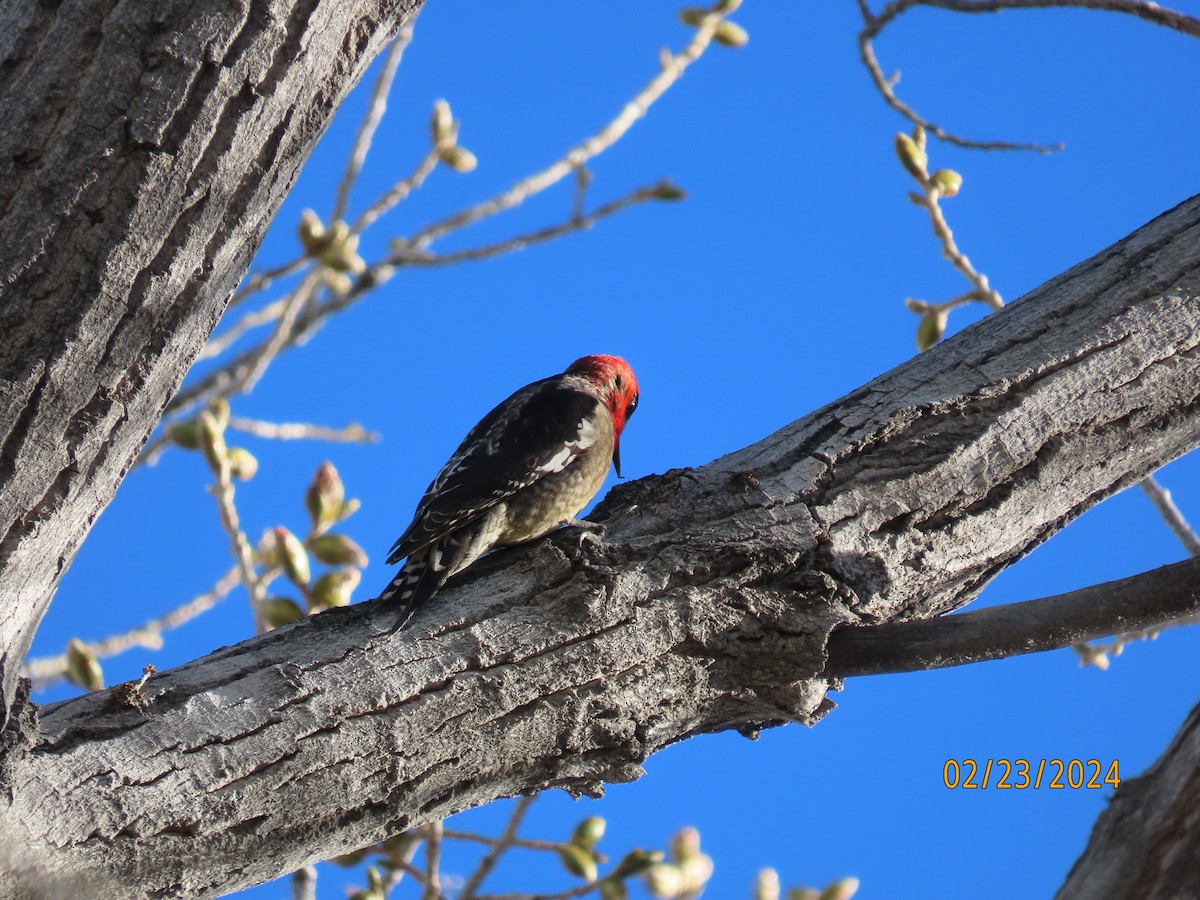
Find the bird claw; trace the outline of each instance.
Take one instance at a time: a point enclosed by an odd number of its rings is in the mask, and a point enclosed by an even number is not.
[[[582,549],[585,542],[593,542],[599,544],[603,542],[603,537],[608,529],[601,524],[573,518],[567,521],[565,525],[579,530],[578,542],[575,547],[574,559],[579,559],[582,555]]]

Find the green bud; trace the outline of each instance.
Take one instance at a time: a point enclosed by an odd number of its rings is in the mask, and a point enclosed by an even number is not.
[[[914,298],[906,298],[905,302],[906,308],[917,314],[922,314],[928,311],[930,307],[927,302]]]
[[[753,890],[753,900],[779,900],[781,889],[779,876],[776,870],[769,868],[758,871]]]
[[[930,310],[921,317],[916,333],[916,343],[919,351],[927,350],[936,344],[943,338],[948,316],[947,310]]]
[[[927,138],[925,128],[918,123],[914,128],[911,135],[913,141],[922,154],[926,153],[927,145]]]
[[[930,176],[931,182],[942,197],[952,197],[958,194],[963,181],[962,176],[954,170],[946,169],[939,169]]]
[[[895,149],[898,159],[909,173],[919,181],[924,181],[927,162],[927,156],[908,135],[899,132],[895,139]]]
[[[366,567],[368,560],[366,554],[353,540],[346,536],[338,534],[325,534],[308,539],[307,546],[312,555],[321,562],[330,565],[351,565],[359,567]]]
[[[318,528],[325,528],[340,519],[344,503],[344,486],[336,469],[331,462],[325,461],[319,467],[305,494],[305,505],[313,525]]]
[[[820,892],[810,888],[803,887],[789,889],[786,896],[786,900],[819,900],[820,896]]]
[[[819,900],[851,900],[857,892],[859,887],[859,880],[853,877],[849,877],[828,885],[819,896]]]
[[[385,889],[384,881],[382,874],[378,868],[374,866],[369,866],[366,871],[368,887],[372,891],[382,895]]]
[[[226,398],[218,396],[211,401],[208,408],[222,430],[228,427],[231,415],[231,411],[229,403]]]
[[[200,447],[201,436],[199,426],[196,419],[174,424],[167,429],[167,436],[175,444],[186,449],[194,450]]]
[[[742,27],[728,20],[722,20],[716,27],[713,33],[713,39],[716,43],[733,48],[739,48],[745,46],[749,40],[749,35]]]
[[[681,879],[683,893],[689,896],[698,896],[713,874],[714,866],[711,858],[705,854],[697,852],[696,854],[678,863]]]
[[[723,14],[733,13],[741,4],[741,0],[718,0],[714,7],[714,11]]]
[[[348,605],[352,594],[361,581],[361,573],[356,569],[348,568],[331,571],[319,577],[313,584],[309,594],[310,607],[314,610]]]
[[[254,557],[256,562],[269,568],[282,567],[282,556],[278,541],[273,530],[267,529],[263,533],[255,549]]]
[[[676,201],[686,198],[686,192],[681,188],[668,181],[661,181],[654,186],[653,197],[658,200],[667,201]]]
[[[598,873],[595,860],[587,850],[574,845],[566,845],[559,849],[559,857],[565,869],[571,874],[579,877],[590,883],[595,881]]]
[[[661,863],[650,868],[644,875],[644,881],[650,893],[654,896],[660,898],[675,898],[681,893],[683,884],[682,874],[679,868],[673,864]]]
[[[374,848],[372,845],[343,855],[332,857],[329,861],[341,867],[348,868],[356,866],[364,860]]]
[[[255,456],[244,448],[237,447],[228,449],[226,458],[233,478],[243,481],[247,481],[254,477],[258,468],[258,462]]]
[[[438,152],[439,159],[450,168],[459,173],[467,173],[473,171],[477,165],[477,160],[474,154],[458,144],[442,147]]]
[[[610,874],[610,878],[624,878],[639,875],[645,872],[655,865],[661,863],[664,857],[662,851],[647,851],[640,849],[634,849],[629,852],[617,865]]]
[[[292,599],[277,597],[271,597],[263,600],[260,606],[261,615],[264,622],[271,630],[298,620],[305,616],[304,610]]]
[[[311,570],[308,555],[303,545],[298,538],[282,525],[275,529],[275,534],[281,553],[281,561],[285,574],[297,585],[304,586],[309,583],[311,576]]]
[[[684,8],[678,14],[681,22],[686,25],[693,27],[699,27],[703,22],[710,11],[703,8]]]
[[[349,517],[361,507],[361,501],[356,498],[353,498],[343,503],[337,517],[339,522]]]
[[[600,882],[599,889],[599,893],[601,900],[627,900],[628,896],[628,889],[624,881],[614,879],[610,877]]]
[[[76,638],[72,638],[69,642],[66,650],[67,664],[67,678],[72,684],[90,691],[97,691],[103,689],[104,681],[102,668],[93,650],[88,645]]]
[[[700,834],[694,827],[688,826],[681,829],[671,840],[670,847],[672,859],[677,862],[682,862],[694,857],[700,853]]]
[[[350,234],[346,223],[340,221],[334,224],[329,244],[320,254],[320,261],[333,272],[362,274],[366,267],[365,262],[357,252],[360,238],[358,234]]]
[[[215,416],[208,410],[204,410],[197,416],[201,448],[211,468],[215,471],[219,469],[226,456],[226,446],[224,438],[224,429]]]
[[[304,249],[306,256],[317,256],[324,248],[328,242],[326,230],[318,215],[310,209],[306,209],[302,213],[297,231],[299,239]]]
[[[605,834],[606,828],[606,820],[600,817],[593,816],[584,819],[576,826],[571,839],[571,843],[589,850],[595,847]]]
[[[438,99],[434,104],[430,125],[432,140],[435,145],[440,145],[444,143],[452,143],[455,137],[453,116],[448,102],[443,99]]]

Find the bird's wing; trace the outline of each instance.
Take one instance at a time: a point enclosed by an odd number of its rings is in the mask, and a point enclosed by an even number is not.
[[[487,510],[548,475],[563,471],[596,442],[597,432],[593,424],[596,417],[607,413],[595,396],[563,383],[563,376],[554,376],[525,386],[495,408],[475,426],[427,489],[414,515],[413,521],[392,547],[387,562],[391,564],[417,552],[483,514]],[[611,454],[611,446],[599,450]]]

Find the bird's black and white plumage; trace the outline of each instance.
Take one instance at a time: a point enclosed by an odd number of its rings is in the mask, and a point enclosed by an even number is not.
[[[536,539],[571,521],[600,490],[612,460],[620,476],[619,436],[638,402],[638,386],[630,367],[619,357],[598,355],[580,358],[563,373],[524,386],[485,416],[470,432],[427,489],[410,524],[391,549],[387,562],[407,561],[379,598],[400,607],[398,629],[450,578],[490,550]]]

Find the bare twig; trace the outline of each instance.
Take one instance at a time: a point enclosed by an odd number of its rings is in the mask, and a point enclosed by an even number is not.
[[[968,258],[958,247],[940,206],[941,190],[926,176],[919,180],[924,195],[911,194],[912,199],[927,212],[935,235],[941,244],[943,255],[972,286],[973,290],[941,304],[930,304],[931,308],[948,310],[973,300],[983,302],[995,311],[1003,307],[1004,303],[999,293],[992,288],[986,275],[977,271]]]
[[[292,900],[316,900],[316,892],[317,870],[312,865],[301,868],[292,874],[291,889]]]
[[[234,295],[230,301],[228,308],[238,305],[258,291],[264,290],[272,285],[275,281],[293,274],[301,269],[308,260],[307,257],[300,257],[277,267],[256,273],[246,280],[243,285]]]
[[[618,199],[601,206],[589,214],[581,216],[574,213],[565,222],[526,233],[495,243],[444,254],[435,254],[427,252],[415,252],[403,246],[396,250],[382,265],[397,268],[408,266],[443,266],[461,262],[482,260],[524,249],[529,246],[566,235],[575,231],[586,230],[597,222],[630,206],[657,198],[664,185],[658,185],[640,188]],[[376,278],[371,284],[380,283]]]
[[[829,636],[827,674],[840,677],[926,670],[1066,647],[1099,637],[1161,623],[1200,612],[1200,559],[1194,558],[1145,573],[1056,596],[919,621],[840,629]]]
[[[1200,539],[1185,519],[1173,501],[1170,494],[1165,488],[1161,487],[1152,475],[1141,481],[1139,485],[1154,505],[1168,526],[1191,556],[1200,556]]]
[[[344,217],[350,194],[364,163],[375,132],[386,110],[388,96],[400,61],[413,36],[413,25],[417,17],[415,13],[398,32],[385,57],[382,69],[373,86],[367,112],[360,125],[355,142],[339,185],[329,220],[335,222]]]
[[[1076,8],[1123,13],[1200,39],[1200,19],[1161,6],[1148,0],[892,0],[876,16],[871,10],[867,0],[857,0],[865,28],[859,33],[859,46],[861,58],[877,88],[887,104],[910,121],[921,126],[942,140],[962,147],[993,150],[1022,150],[1048,153],[1062,148],[1062,144],[1049,145],[971,140],[952,134],[922,116],[898,98],[893,90],[900,74],[885,77],[874,53],[873,42],[888,25],[900,15],[917,6],[922,6],[962,13],[990,13],[1008,9]]]
[[[241,580],[247,590],[253,614],[256,634],[265,631],[262,606],[265,595],[265,582],[256,571],[252,546],[240,526],[239,517],[234,501],[234,490],[229,462],[225,452],[215,454],[217,458],[213,467],[217,482],[210,488],[217,502],[221,524],[229,538]]]
[[[316,268],[307,275],[288,300],[271,336],[260,348],[256,354],[252,364],[244,374],[235,384],[234,391],[244,393],[250,392],[264,373],[277,354],[288,344],[293,330],[293,326],[302,309],[314,295],[322,280],[322,271]]]
[[[598,890],[601,886],[601,880],[595,882],[582,884],[566,891],[547,894],[515,893],[492,895],[479,895],[477,900],[572,900],[576,898],[585,896]],[[687,895],[691,898],[696,895]]]
[[[439,900],[441,893],[439,885],[439,870],[442,829],[442,822],[438,820],[425,825],[425,859],[426,865],[424,889],[422,895],[422,900]]]
[[[530,808],[537,798],[537,794],[519,798],[516,802],[504,830],[492,846],[491,850],[482,858],[458,895],[458,900],[473,900],[483,882],[494,869],[500,859],[516,842],[519,829]]]
[[[214,336],[205,344],[197,358],[197,361],[216,357],[227,351],[240,337],[250,330],[275,321],[286,311],[290,298],[283,297],[243,315],[241,319]]]
[[[162,616],[149,620],[138,627],[85,645],[97,658],[108,658],[138,647],[155,650],[162,647],[162,632],[179,627],[221,602],[241,581],[239,568],[235,566],[217,581],[213,588]],[[67,659],[65,654],[28,660],[21,673],[32,680],[34,690],[44,689],[65,678],[67,670]]]
[[[429,225],[416,232],[410,243],[418,249],[423,249],[444,235],[516,206],[585,166],[587,162],[615,144],[683,74],[690,64],[698,60],[709,46],[714,32],[723,18],[737,7],[738,3],[730,3],[722,13],[710,13],[696,29],[691,41],[680,53],[661,59],[661,71],[624,106],[617,116],[595,134],[567,152],[564,156],[541,171],[521,180],[507,191]]]
[[[361,233],[405,198],[414,190],[418,189],[437,165],[439,159],[438,150],[435,146],[426,155],[411,174],[397,183],[387,192],[361,214],[351,227],[352,233]]]
[[[306,423],[276,423],[238,417],[231,417],[228,428],[268,439],[289,440],[306,439],[353,443],[374,443],[380,440],[379,433],[368,430],[358,423],[352,423],[341,428],[336,428]]]

